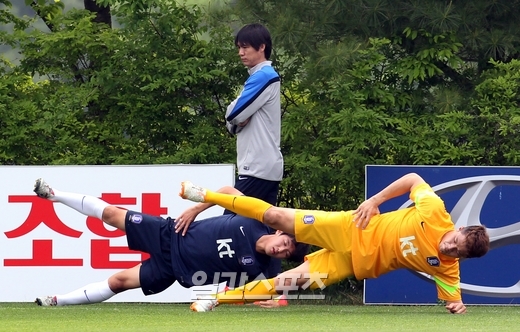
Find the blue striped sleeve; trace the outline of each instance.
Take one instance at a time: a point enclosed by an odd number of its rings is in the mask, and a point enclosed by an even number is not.
[[[245,83],[244,88],[233,109],[225,120],[231,121],[237,117],[241,113],[258,98],[267,87],[273,83],[281,80],[277,72],[270,66],[265,66],[252,75],[251,75]]]

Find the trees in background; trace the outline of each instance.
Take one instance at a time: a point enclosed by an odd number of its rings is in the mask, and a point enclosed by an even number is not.
[[[1,68],[0,87],[3,91],[0,126],[7,139],[0,143],[3,153],[0,157],[3,164],[112,164],[203,163],[234,162],[235,155],[233,142],[223,129],[223,107],[236,93],[237,81],[242,82],[247,73],[238,63],[230,28],[221,27],[208,31],[200,9],[170,1],[125,1],[85,2],[96,6],[62,12],[59,4],[52,1],[28,1],[43,18],[50,32],[31,29],[32,20],[10,16],[3,12],[5,18],[15,23],[13,33],[4,32],[0,35],[1,41],[18,49],[23,56],[18,66],[4,61]],[[109,20],[112,15],[120,27],[112,28]],[[210,38],[201,38],[206,31]],[[32,76],[40,77],[34,84]]]
[[[273,61],[282,77],[283,134],[282,147],[287,162],[279,203],[291,207],[333,209],[353,209],[363,198],[365,164],[469,165],[517,165],[519,157],[519,66],[518,1],[336,0],[329,1],[289,0],[234,0],[207,13],[200,8],[169,1],[135,0],[86,0],[86,10],[73,10],[63,13],[58,2],[27,0],[45,20],[51,32],[30,30],[32,22],[0,10],[0,20],[14,24],[14,33],[0,32],[0,40],[19,49],[24,58],[18,66],[3,61],[0,70],[0,125],[5,139],[0,142],[0,159],[3,164],[126,164],[235,162],[234,139],[227,134],[223,122],[224,107],[234,96],[247,75],[236,54],[231,32],[243,24],[258,21],[267,25],[274,38]]]
[[[260,21],[269,27],[274,37],[275,50],[284,80],[283,86],[290,91],[283,121],[284,145],[287,175],[281,199],[289,205],[333,209],[353,209],[364,197],[364,164],[448,165],[516,165],[519,157],[520,139],[515,135],[519,113],[518,62],[520,47],[519,1],[350,0],[313,1],[303,0],[236,0],[232,10],[245,21]]]

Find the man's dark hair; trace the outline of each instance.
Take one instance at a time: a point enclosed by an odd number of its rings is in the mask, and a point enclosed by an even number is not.
[[[294,251],[287,259],[288,261],[298,263],[302,263],[304,260],[304,258],[308,253],[310,249],[310,245],[308,244],[297,242],[294,235],[287,233],[283,232],[282,235],[286,235],[291,238],[295,246],[295,250]]]
[[[272,43],[271,36],[267,28],[261,24],[256,23],[252,24],[246,25],[240,29],[235,38],[235,46],[250,46],[258,51],[263,43],[265,45],[264,54],[266,59],[269,60],[271,53],[272,47]]]
[[[462,229],[461,233],[466,236],[465,245],[466,252],[465,258],[469,258],[480,257],[484,255],[488,252],[490,244],[489,236],[487,230],[485,226],[480,225],[478,226],[469,226]]]

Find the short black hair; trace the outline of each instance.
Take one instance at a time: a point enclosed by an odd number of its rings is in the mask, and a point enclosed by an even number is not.
[[[284,232],[280,235],[286,235],[291,238],[291,239],[295,246],[295,250],[294,251],[287,259],[288,261],[298,263],[302,263],[304,260],[304,258],[308,253],[310,249],[310,245],[305,243],[297,242],[294,235],[292,234],[286,233]]]
[[[268,61],[271,55],[272,47],[272,42],[270,33],[266,27],[261,24],[255,23],[246,25],[239,30],[235,38],[235,46],[252,46],[257,52],[262,44],[265,44],[264,55]]]

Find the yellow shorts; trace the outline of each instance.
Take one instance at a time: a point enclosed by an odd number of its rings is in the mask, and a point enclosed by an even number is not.
[[[297,241],[314,245],[323,248],[306,256],[311,274],[310,279],[319,280],[326,286],[333,284],[354,275],[351,253],[353,215],[351,211],[330,212],[309,210],[296,210],[295,219],[295,236]],[[315,288],[320,287],[319,283],[312,283],[310,288]]]
[[[328,249],[332,251],[343,252],[351,252],[352,227],[353,219],[352,211],[327,212],[323,211],[305,210],[296,210],[295,217],[295,236],[297,241],[318,246],[319,247]]]
[[[305,258],[309,263],[310,280],[315,281],[310,285],[311,289],[322,288],[323,285],[328,286],[338,282],[348,277],[354,276],[352,261],[350,252],[340,252],[330,251],[326,249],[321,249],[306,256]],[[320,286],[320,282],[324,284]]]

